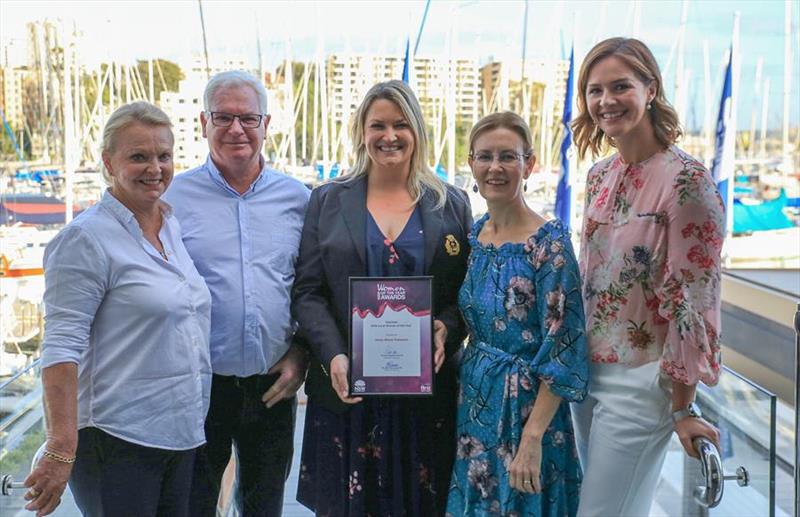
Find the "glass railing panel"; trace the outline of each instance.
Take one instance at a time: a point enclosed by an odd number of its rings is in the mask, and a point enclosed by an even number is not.
[[[700,385],[696,397],[706,419],[718,427],[721,433],[720,455],[725,475],[734,475],[738,467],[744,466],[750,476],[748,486],[739,486],[736,480],[725,481],[722,500],[715,508],[706,508],[695,500],[695,487],[704,485],[700,462],[685,455],[677,437],[673,438],[662,475],[652,515],[713,516],[773,516],[790,515],[784,509],[776,507],[775,500],[776,467],[786,468],[780,464],[776,455],[776,396],[726,368],[717,387],[711,388]]]
[[[23,481],[30,472],[33,457],[46,438],[44,425],[40,374],[38,361],[10,376],[0,377],[0,477],[10,475],[16,483]],[[0,495],[0,514],[4,517],[29,517],[35,514],[23,509],[27,503],[24,499],[25,489],[12,489],[10,495]],[[52,515],[59,517],[79,517],[80,513],[75,505],[68,487],[57,510]]]

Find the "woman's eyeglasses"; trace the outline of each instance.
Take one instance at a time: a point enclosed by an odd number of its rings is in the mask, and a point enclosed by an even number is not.
[[[511,165],[516,163],[520,160],[524,160],[528,158],[529,154],[524,154],[513,151],[501,151],[500,153],[496,154],[486,151],[481,151],[472,154],[472,159],[482,165],[490,165],[496,158],[499,163],[506,165]]]

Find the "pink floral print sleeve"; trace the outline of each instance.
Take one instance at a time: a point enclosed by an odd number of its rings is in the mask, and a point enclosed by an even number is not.
[[[580,259],[589,348],[592,363],[619,363],[635,366],[658,360],[663,373],[683,384],[716,384],[720,371],[720,259],[724,228],[724,207],[712,179],[703,165],[676,147],[672,146],[640,163],[627,165],[617,153],[594,165],[588,174]]]

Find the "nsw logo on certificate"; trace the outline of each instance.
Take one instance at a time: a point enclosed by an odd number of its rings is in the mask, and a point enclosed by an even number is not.
[[[433,395],[433,329],[432,306],[432,276],[419,277],[350,277],[350,379],[351,394],[360,396],[381,395]]]

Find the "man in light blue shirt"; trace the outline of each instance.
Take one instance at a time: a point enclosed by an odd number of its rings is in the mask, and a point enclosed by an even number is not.
[[[293,444],[295,394],[305,377],[306,357],[304,348],[291,344],[293,333],[289,298],[309,191],[302,183],[266,167],[261,152],[270,119],[265,89],[255,77],[243,72],[225,72],[212,77],[205,90],[201,123],[211,151],[205,164],[176,177],[166,197],[181,224],[184,244],[211,291],[211,363],[213,372],[211,405],[205,424],[207,443],[204,454],[199,454],[193,484],[191,516],[215,516],[221,478],[235,446],[238,465],[238,490],[234,497],[243,515],[281,515],[284,484],[290,469]]]

